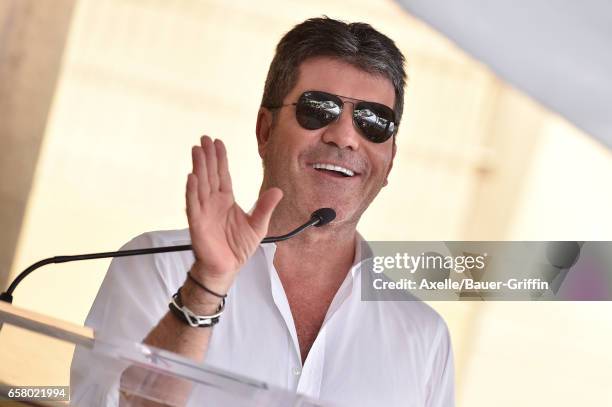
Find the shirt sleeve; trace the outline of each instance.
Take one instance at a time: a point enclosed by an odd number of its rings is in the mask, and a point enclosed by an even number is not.
[[[454,381],[454,368],[452,347],[449,333],[446,325],[442,318],[439,318],[437,329],[432,344],[430,359],[429,379],[427,380],[426,407],[453,407],[455,404]]]
[[[132,342],[141,342],[148,333],[167,312],[167,305],[178,277],[172,275],[172,268],[165,256],[156,254],[121,257],[113,259],[85,322],[86,326],[93,328],[97,334],[101,333],[105,336]],[[84,406],[118,406],[119,379],[123,369],[118,370],[113,364],[88,349],[77,346],[72,360],[70,376],[71,405]],[[125,250],[159,246],[153,233],[146,233],[135,238],[120,249]],[[187,270],[179,270],[184,277]]]

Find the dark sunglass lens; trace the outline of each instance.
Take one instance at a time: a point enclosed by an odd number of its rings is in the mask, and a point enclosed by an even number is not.
[[[354,119],[355,123],[367,139],[375,143],[382,143],[389,139],[395,132],[395,125],[393,117],[393,111],[384,105],[380,105],[373,103],[363,102],[357,104],[354,113]]]
[[[311,130],[319,129],[327,125],[336,119],[341,113],[342,109],[340,100],[332,95],[321,92],[306,92],[299,98],[296,108],[296,116],[299,124],[306,129]]]

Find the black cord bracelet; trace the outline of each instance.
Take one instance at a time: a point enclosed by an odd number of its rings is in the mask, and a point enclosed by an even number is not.
[[[190,270],[187,274],[188,278],[198,286],[210,294],[218,298],[226,298],[228,294],[222,295],[217,293],[211,290],[205,286],[191,275],[191,274]]]

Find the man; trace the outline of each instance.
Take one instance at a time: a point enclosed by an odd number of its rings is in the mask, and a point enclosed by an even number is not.
[[[224,143],[205,136],[192,151],[193,170],[187,179],[186,200],[189,231],[154,232],[142,235],[126,245],[125,249],[192,243],[193,252],[123,258],[113,261],[86,323],[102,332],[179,353],[192,359],[341,406],[453,406],[453,363],[448,333],[442,318],[421,302],[360,301],[360,237],[355,229],[360,217],[387,181],[396,151],[396,133],[403,109],[404,58],[391,40],[364,23],[347,24],[328,18],[314,18],[297,25],[281,39],[269,71],[256,126],[258,149],[265,168],[260,196],[251,214],[245,213],[235,202]],[[110,390],[98,382],[89,362],[76,352],[72,368],[73,401],[92,405],[106,401]],[[338,214],[333,222],[277,244],[259,244],[266,235],[281,235],[307,220],[314,210],[330,206]],[[178,394],[185,390],[176,384],[161,381],[153,386]],[[190,320],[183,312],[183,306],[202,318]],[[135,373],[127,369],[120,380],[133,379]],[[203,321],[210,317],[202,326],[192,327],[194,321]]]

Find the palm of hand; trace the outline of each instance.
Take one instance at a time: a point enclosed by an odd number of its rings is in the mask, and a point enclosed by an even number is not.
[[[256,248],[261,239],[258,233],[253,229],[249,223],[247,215],[233,200],[233,196],[224,196],[207,206],[201,215],[190,220],[190,228],[195,256],[202,265],[214,274],[222,274],[235,270],[244,264]],[[219,265],[224,265],[219,269]]]
[[[193,249],[196,260],[207,275],[203,277],[232,281],[235,274],[254,252],[266,233],[272,212],[282,197],[282,192],[276,187],[265,192],[259,197],[252,215],[246,214],[235,201],[229,173],[225,148],[220,140],[213,141],[205,135],[202,139],[202,146],[192,148],[193,171],[188,177],[186,192],[187,214]]]

